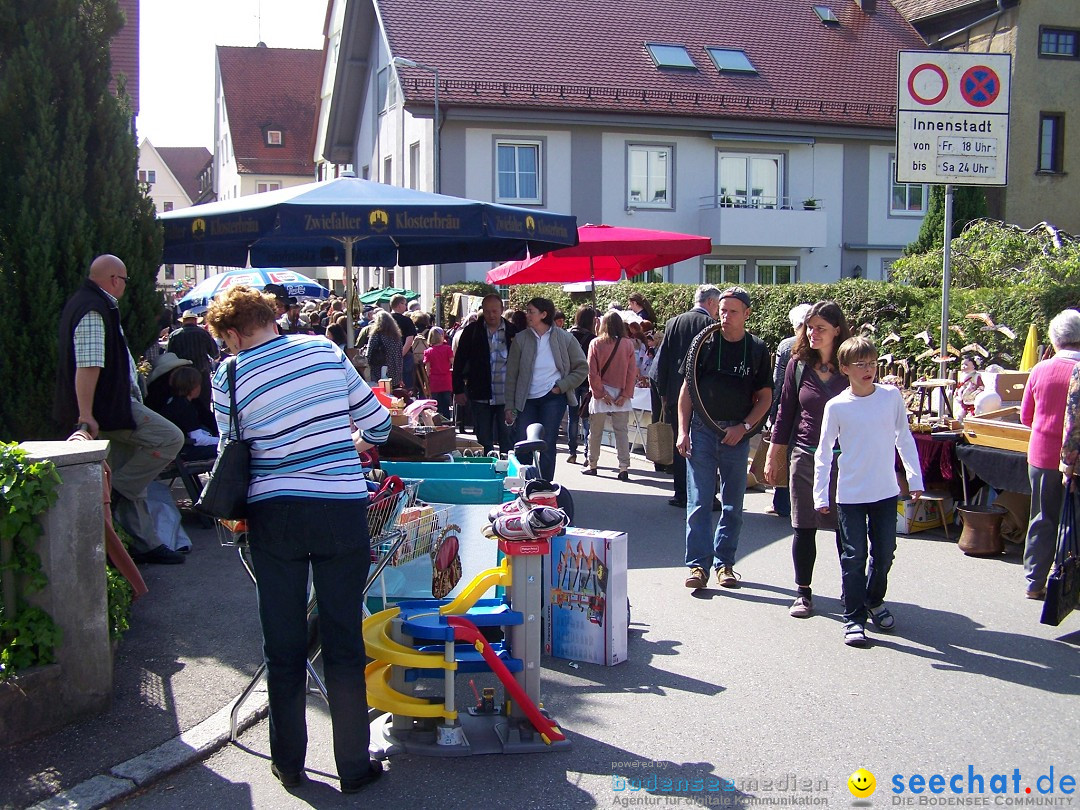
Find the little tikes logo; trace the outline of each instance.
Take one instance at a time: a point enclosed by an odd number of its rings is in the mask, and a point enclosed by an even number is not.
[[[973,765],[969,765],[966,773],[942,774],[895,774],[891,779],[892,804],[901,806],[963,804],[970,805],[977,804],[1004,807],[1067,806],[1072,804],[1078,780],[1073,775],[1056,773],[1054,766],[1049,766],[1048,771],[1037,776],[1025,776],[1018,767],[1007,773],[984,774],[976,772]],[[953,796],[972,797],[965,800],[947,798]]]

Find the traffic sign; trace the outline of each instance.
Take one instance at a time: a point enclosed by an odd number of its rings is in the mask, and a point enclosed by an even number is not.
[[[896,148],[897,182],[972,185],[1006,185],[1007,165],[1011,55],[950,52],[901,51],[898,56],[898,91]]]

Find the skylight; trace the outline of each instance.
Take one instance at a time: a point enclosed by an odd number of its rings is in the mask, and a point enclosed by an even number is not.
[[[740,73],[757,74],[757,69],[742,50],[716,47],[706,47],[706,50],[719,71]]]
[[[827,25],[838,25],[840,24],[839,20],[829,6],[821,5],[814,5],[813,9],[821,21],[823,23]]]
[[[660,68],[670,68],[688,70],[693,70],[697,69],[685,46],[654,43],[646,43],[646,47],[656,66]]]

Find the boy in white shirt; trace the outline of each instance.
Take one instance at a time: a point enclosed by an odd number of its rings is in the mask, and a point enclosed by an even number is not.
[[[849,378],[850,387],[826,403],[819,445],[815,455],[814,503],[819,512],[827,513],[834,446],[840,441],[836,500],[842,547],[841,557],[845,627],[844,643],[853,646],[866,646],[865,625],[868,617],[880,631],[892,632],[896,619],[883,604],[896,545],[896,520],[899,489],[894,470],[895,450],[899,451],[906,473],[911,496],[917,499],[922,494],[923,486],[917,450],[908,425],[906,408],[898,388],[874,384],[877,366],[877,349],[869,339],[860,336],[847,339],[836,352],[840,371]]]

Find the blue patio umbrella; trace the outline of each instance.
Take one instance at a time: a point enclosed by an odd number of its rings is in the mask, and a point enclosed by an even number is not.
[[[330,291],[309,277],[292,270],[281,268],[249,268],[241,270],[236,270],[211,276],[198,284],[177,302],[177,308],[183,313],[195,307],[207,307],[213,298],[233,286],[244,285],[260,290],[268,284],[279,284],[286,288],[289,297],[294,297],[299,300],[310,299],[324,299],[329,297]]]
[[[407,189],[351,177],[342,177],[169,212],[159,216],[164,226],[163,262],[235,266],[271,266],[300,267],[344,265],[350,309],[354,302],[352,271],[353,266],[403,266],[472,261],[494,261],[536,255],[578,242],[576,217]]]

